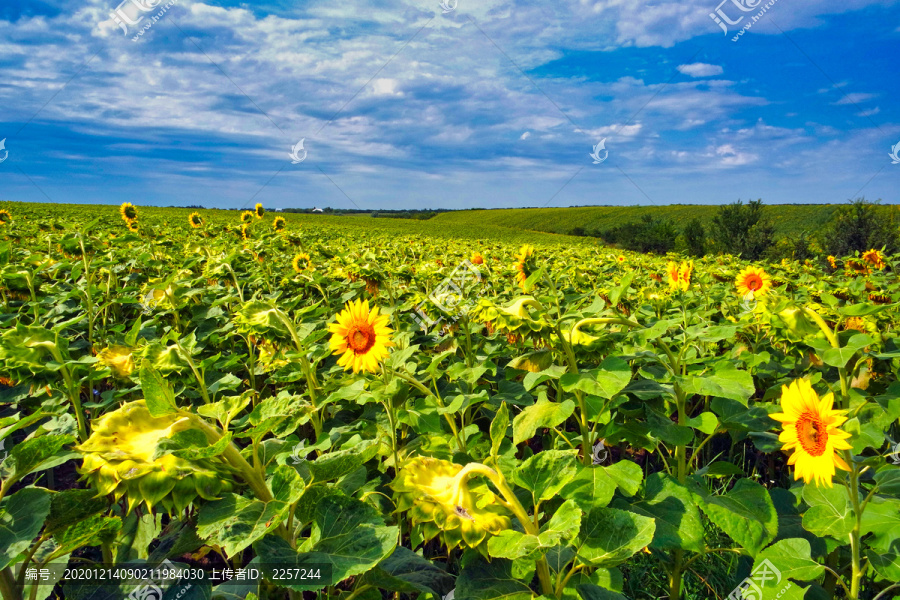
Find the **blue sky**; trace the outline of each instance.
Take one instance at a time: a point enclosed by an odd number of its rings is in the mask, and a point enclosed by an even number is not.
[[[429,208],[717,203],[760,198],[767,203],[843,202],[857,196],[899,203],[900,167],[888,156],[900,137],[900,0],[663,0],[649,3],[636,0],[446,0],[446,13],[438,0],[225,2],[181,0],[5,0],[0,7],[0,140],[7,138],[0,160],[0,200],[184,205],[235,208],[261,201],[266,207]],[[290,149],[303,138],[307,158],[293,165]],[[717,10],[733,23],[725,34],[709,15]],[[134,36],[171,2],[175,3],[139,37]],[[605,143],[597,165],[589,154],[602,139]]]

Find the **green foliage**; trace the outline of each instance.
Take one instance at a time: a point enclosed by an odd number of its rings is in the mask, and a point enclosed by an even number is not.
[[[860,198],[838,208],[822,235],[822,245],[828,254],[835,256],[845,256],[857,252],[861,253],[873,249],[882,249],[889,253],[895,253],[900,246],[898,242],[897,225],[894,220],[894,212],[893,208]]]
[[[745,206],[741,201],[719,207],[718,211],[712,222],[710,234],[713,244],[718,252],[739,255],[746,260],[758,260],[774,245],[775,228],[771,221],[764,216],[762,200],[748,202]]]

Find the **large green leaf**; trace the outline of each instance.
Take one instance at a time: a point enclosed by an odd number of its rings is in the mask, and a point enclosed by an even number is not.
[[[533,596],[532,590],[527,583],[514,576],[512,570],[512,562],[504,559],[494,559],[488,562],[478,556],[462,569],[458,578],[454,594],[454,600],[531,600]]]
[[[58,492],[52,495],[49,515],[46,521],[45,532],[53,533],[85,519],[90,516],[108,509],[109,503],[105,497],[97,497],[94,490],[71,489]]]
[[[559,492],[562,497],[575,500],[584,512],[589,512],[595,508],[606,506],[612,498],[617,486],[624,495],[633,496],[639,489],[642,481],[643,473],[639,465],[628,461],[621,461],[609,466],[592,466],[578,465],[577,475]]]
[[[329,453],[307,464],[315,481],[327,481],[339,478],[353,471],[373,458],[378,450],[378,443],[374,440],[364,440],[350,448]]]
[[[32,487],[27,487],[7,497],[0,502],[0,570],[13,563],[20,553],[24,552],[38,535],[50,511],[51,501],[51,494],[47,489]]]
[[[575,406],[574,402],[570,400],[558,403],[542,398],[535,404],[526,408],[513,419],[513,443],[517,445],[533,437],[538,429],[556,427],[565,421],[574,412]]]
[[[607,357],[597,369],[575,373],[567,373],[560,378],[560,382],[564,390],[568,392],[578,390],[590,395],[610,399],[623,390],[628,384],[632,376],[632,371],[627,362],[617,357]]]
[[[515,559],[528,556],[536,558],[535,550],[546,551],[575,536],[579,531],[582,515],[574,501],[568,500],[559,507],[552,517],[541,529],[538,535],[527,534],[512,530],[504,530],[498,535],[491,537],[488,542],[488,552],[493,557]]]
[[[627,508],[638,513],[655,519],[656,529],[650,548],[662,550],[684,549],[694,552],[701,552],[703,548],[703,538],[704,532],[700,512],[693,497],[687,488],[671,476],[663,473],[655,473],[648,476],[643,500],[629,506],[624,500],[614,503],[614,507]]]
[[[325,497],[318,503],[310,536],[300,547],[298,551],[293,549],[282,538],[270,535],[258,540],[254,545],[262,564],[296,568],[327,564],[330,568],[334,585],[349,577],[365,573],[392,553],[397,546],[398,528],[385,526],[382,517],[375,509],[351,497],[335,495]],[[319,583],[287,583],[283,586],[298,591],[313,591],[321,589],[333,582],[323,581]]]
[[[746,549],[750,555],[755,557],[761,549],[774,540],[777,534],[778,522],[777,513],[767,490],[763,486],[748,479],[740,479],[727,494],[716,496],[706,496],[701,503],[701,507],[711,520],[735,541]]]
[[[206,504],[201,508],[198,518],[198,534],[210,543],[222,547],[227,555],[233,556],[280,525],[287,515],[289,504],[276,500],[268,503],[255,499],[250,499],[234,494],[223,494],[223,498]]]
[[[738,370],[730,361],[721,361],[710,365],[711,370],[698,376],[690,375],[680,378],[682,388],[688,395],[701,395],[726,398],[735,400],[746,406],[750,397],[755,393],[755,387],[752,376],[749,372]]]
[[[811,581],[816,579],[824,573],[824,567],[811,558],[811,545],[806,539],[791,538],[776,542],[758,554],[754,563],[754,572],[758,569],[763,562],[768,560],[772,565],[776,566],[782,578],[790,578],[802,581]]]
[[[373,569],[365,575],[364,582],[385,590],[404,593],[413,593],[420,592],[433,594],[437,598],[442,598],[454,588],[454,577],[428,560],[402,546],[397,546],[392,554],[383,560]]]
[[[637,552],[651,543],[655,532],[655,523],[653,519],[630,512],[611,508],[598,508],[590,512],[582,521],[581,528],[576,544],[578,558],[588,566],[611,567],[624,563]]]
[[[513,479],[517,484],[531,492],[534,504],[553,498],[576,474],[577,450],[546,450],[530,457],[514,472]]]
[[[62,451],[63,447],[75,441],[74,436],[66,435],[44,435],[39,437],[28,439],[14,446],[2,464],[2,474],[4,479],[10,479],[17,481],[29,474],[57,466],[71,459],[78,457],[78,453],[70,451]]]
[[[140,371],[141,387],[143,391],[148,410],[152,416],[159,417],[176,412],[177,408],[173,389],[159,371],[153,367],[153,363],[148,359],[144,359],[141,364]]]
[[[595,585],[589,584],[580,584],[576,588],[582,600],[628,600],[626,597],[616,592],[611,591]]]
[[[811,507],[803,514],[802,523],[803,528],[820,537],[831,536],[842,541],[855,525],[855,518],[851,509],[848,491],[844,486],[837,486],[830,488],[805,485],[802,492],[803,499]]]

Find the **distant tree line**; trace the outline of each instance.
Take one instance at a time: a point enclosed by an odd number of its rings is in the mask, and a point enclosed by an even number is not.
[[[607,244],[624,249],[648,253],[664,254],[671,251],[678,251],[697,258],[712,253],[739,255],[749,260],[789,258],[802,261],[818,255],[843,256],[872,249],[882,249],[889,254],[900,250],[900,239],[892,208],[860,198],[838,208],[825,228],[817,234],[806,232],[790,237],[776,239],[774,225],[763,213],[762,200],[751,201],[746,204],[740,201],[720,207],[707,227],[697,218],[690,221],[681,229],[674,220],[644,215],[641,219],[604,230],[587,231],[581,226],[570,231],[571,235],[599,237]]]
[[[449,212],[453,209],[400,209],[396,210],[386,209],[380,209],[376,211],[357,209],[338,209],[327,207],[323,209],[303,208],[287,208],[281,209],[282,212],[311,214],[318,213],[340,216],[345,215],[369,215],[374,218],[394,218],[403,219],[426,220],[430,219],[440,213]]]

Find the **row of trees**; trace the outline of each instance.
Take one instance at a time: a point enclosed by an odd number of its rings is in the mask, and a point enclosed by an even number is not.
[[[707,227],[698,219],[693,219],[680,229],[672,219],[659,219],[647,214],[641,220],[620,225],[604,231],[587,232],[582,228],[574,228],[572,235],[590,235],[601,238],[605,243],[629,250],[662,254],[672,251],[679,251],[698,258],[712,252],[738,255],[750,260],[787,258],[805,260],[820,254],[842,256],[875,248],[894,254],[900,247],[900,237],[890,208],[861,198],[839,208],[828,225],[818,235],[805,232],[792,237],[776,238],[774,224],[764,214],[762,201],[738,202],[721,206]]]

